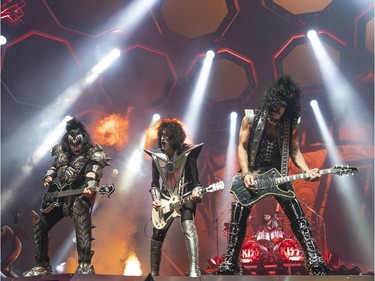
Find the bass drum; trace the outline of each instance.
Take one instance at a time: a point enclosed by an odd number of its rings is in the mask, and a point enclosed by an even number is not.
[[[256,263],[257,262],[265,260],[268,258],[268,252],[267,248],[263,246],[252,240],[247,240],[249,241],[244,242],[242,246],[240,257],[240,262],[244,264]]]
[[[280,261],[285,262],[302,261],[303,259],[303,254],[295,240],[291,239],[284,239],[284,240],[273,248],[273,254],[279,257]]]

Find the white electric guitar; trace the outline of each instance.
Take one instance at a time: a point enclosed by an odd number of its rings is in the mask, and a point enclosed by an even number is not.
[[[181,198],[177,196],[172,196],[169,200],[161,199],[161,207],[157,209],[153,208],[152,211],[152,222],[154,227],[158,229],[165,229],[172,221],[174,217],[180,216],[180,210],[185,203],[192,201],[192,196],[191,194],[185,197]],[[223,181],[220,181],[200,190],[199,194],[201,195],[208,192],[213,192],[224,189],[224,185]]]

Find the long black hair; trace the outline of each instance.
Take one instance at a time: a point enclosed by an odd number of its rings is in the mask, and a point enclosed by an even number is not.
[[[284,114],[288,116],[291,121],[293,126],[296,125],[300,116],[301,106],[300,107],[301,90],[300,86],[288,75],[282,75],[279,79],[275,81],[269,89],[265,92],[261,109],[266,112],[267,116],[271,116],[273,112],[277,111],[281,107],[285,107],[285,112]]]

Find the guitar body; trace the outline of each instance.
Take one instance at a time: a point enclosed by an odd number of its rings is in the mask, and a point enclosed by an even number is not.
[[[171,208],[172,204],[178,203],[179,200],[177,196],[172,196],[169,200],[163,199],[161,199],[161,206],[157,211],[154,207],[152,210],[152,221],[155,228],[160,229],[164,229],[168,227],[173,220],[172,219],[178,216],[181,216],[179,212],[182,206],[178,208],[173,209]]]
[[[189,195],[180,199],[178,196],[172,196],[169,200],[161,199],[161,207],[158,209],[153,208],[151,214],[153,226],[157,229],[164,229],[168,227],[171,223],[175,217],[180,216],[180,211],[183,205],[188,202],[192,201],[192,195]],[[199,192],[202,196],[202,194],[208,192],[212,192],[224,189],[224,185],[223,181],[220,181],[200,190]]]
[[[236,199],[241,205],[246,206],[250,206],[265,197],[271,195],[281,197],[291,198],[295,198],[295,193],[291,190],[286,191],[282,189],[275,183],[275,179],[281,177],[281,175],[278,170],[274,168],[264,173],[256,175],[256,184],[254,190],[251,190],[246,187],[241,177],[241,173],[237,173],[234,177],[232,181],[231,188],[230,192],[234,195]]]
[[[65,186],[61,187],[61,185],[57,182],[53,182],[49,187],[46,193],[42,196],[41,205],[40,211],[43,213],[48,213],[52,211],[55,207],[60,207],[63,203],[63,198],[61,198],[57,197],[58,192],[64,190]]]

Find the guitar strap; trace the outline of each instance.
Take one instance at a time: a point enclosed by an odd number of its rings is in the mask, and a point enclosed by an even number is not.
[[[81,162],[76,166],[78,166],[77,169],[74,170],[72,177],[73,180],[71,181],[72,183],[75,182],[78,177],[78,176],[86,165],[88,161],[92,156],[95,153],[99,151],[100,151],[101,148],[97,145],[93,147],[89,149],[89,150],[83,158]]]
[[[288,117],[286,116],[284,117],[283,130],[283,135],[281,136],[282,140],[282,144],[281,155],[282,156],[281,163],[281,175],[283,176],[287,176],[288,172],[288,163],[289,155],[289,151],[290,127],[290,122]]]

